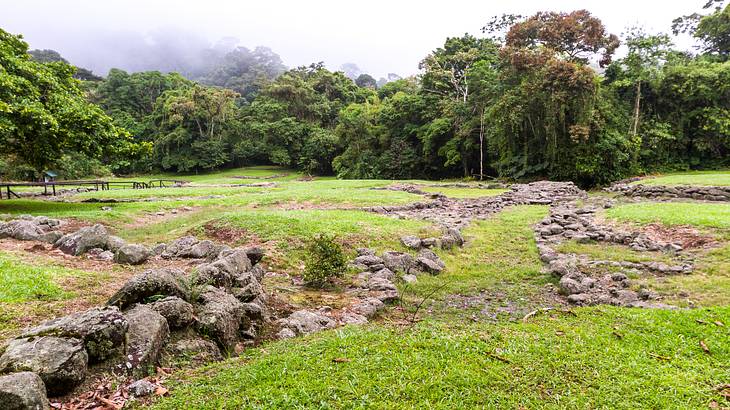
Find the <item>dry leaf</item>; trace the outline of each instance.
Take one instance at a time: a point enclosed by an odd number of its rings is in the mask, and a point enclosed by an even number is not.
[[[554,333],[558,336],[563,336],[565,333],[562,331],[559,330]]]
[[[162,386],[158,386],[155,391],[155,395],[159,396],[163,396],[167,394],[168,394],[169,390]]]
[[[351,361],[350,359],[344,358],[340,357],[342,358],[336,358],[332,359],[333,362],[338,363],[346,363]]]
[[[716,326],[723,327],[724,327],[724,323],[718,320],[718,321],[713,322]]]
[[[617,331],[613,331],[612,333],[615,337],[619,339],[623,339],[623,335]]]
[[[710,354],[710,350],[706,343],[704,341],[700,340],[699,343],[700,346],[705,353]]]

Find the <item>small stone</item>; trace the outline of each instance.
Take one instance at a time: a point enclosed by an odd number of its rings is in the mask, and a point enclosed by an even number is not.
[[[153,254],[151,250],[143,245],[135,244],[126,244],[117,250],[114,256],[115,263],[134,265],[142,264]]]
[[[420,248],[422,244],[421,239],[415,236],[410,235],[401,237],[401,240],[402,244],[408,248],[412,249],[416,249],[416,250]]]
[[[145,379],[141,379],[132,383],[127,387],[130,394],[135,397],[142,397],[147,396],[153,393],[156,388],[154,384],[149,381]]]

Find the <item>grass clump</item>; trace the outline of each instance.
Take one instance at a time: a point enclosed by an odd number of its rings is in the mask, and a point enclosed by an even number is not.
[[[0,254],[0,302],[9,303],[17,303],[35,300],[49,300],[60,299],[66,296],[62,288],[53,282],[54,275],[53,271],[47,267],[33,266],[22,263],[17,259],[5,254]]]
[[[319,234],[312,237],[307,244],[305,255],[305,268],[302,277],[305,283],[311,287],[322,287],[336,278],[342,277],[346,271],[347,263],[347,258],[342,247],[336,240],[335,235],[329,234]]]

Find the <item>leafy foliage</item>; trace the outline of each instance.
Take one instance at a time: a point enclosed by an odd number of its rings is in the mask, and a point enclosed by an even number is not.
[[[333,279],[344,275],[347,264],[347,259],[342,247],[336,240],[334,235],[324,233],[313,236],[307,246],[305,258],[305,269],[302,276],[304,280],[308,285],[318,287],[322,286]]]

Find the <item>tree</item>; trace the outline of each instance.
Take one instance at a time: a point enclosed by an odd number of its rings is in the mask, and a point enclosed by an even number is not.
[[[368,74],[362,73],[364,74],[359,75],[355,81],[355,84],[360,87],[365,88],[369,88],[373,89],[377,88],[377,82],[373,77]]]
[[[730,55],[730,3],[723,8],[722,4],[725,0],[708,0],[702,9],[708,9],[714,6],[714,12],[707,15],[696,13],[680,17],[674,20],[672,24],[672,28],[675,35],[682,33],[690,33],[704,44],[702,48],[705,53],[718,56],[721,61],[727,60]]]
[[[231,89],[237,92],[248,102],[252,101],[259,90],[286,70],[280,56],[267,47],[256,47],[252,52],[244,47],[239,47],[227,53],[219,63],[205,76],[201,78],[201,82]]]
[[[28,45],[21,38],[0,29],[0,85],[0,139],[0,150],[6,155],[13,156],[30,165],[39,174],[46,168],[56,165],[65,152],[78,152],[91,157],[100,157],[108,151],[129,143],[128,134],[113,125],[112,120],[98,107],[86,101],[77,81],[72,77],[75,71],[73,67],[62,61],[42,63],[33,60],[28,53]]]

